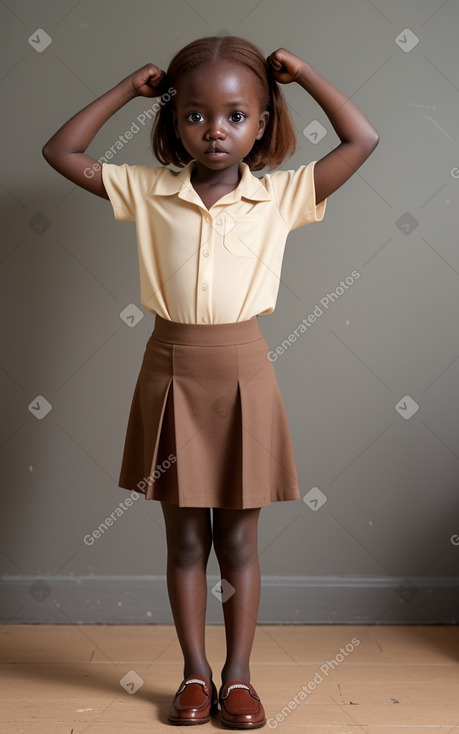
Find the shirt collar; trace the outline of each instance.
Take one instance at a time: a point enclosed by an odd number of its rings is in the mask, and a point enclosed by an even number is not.
[[[177,193],[179,198],[202,205],[201,200],[191,183],[191,173],[196,164],[196,160],[192,159],[178,174],[165,167],[163,175],[158,177],[152,192],[156,195],[172,195]],[[255,201],[262,201],[271,200],[271,197],[260,179],[256,178],[251,172],[249,167],[245,162],[239,161],[239,170],[241,177],[238,186],[219,200],[218,204],[231,203],[239,201],[243,198]]]

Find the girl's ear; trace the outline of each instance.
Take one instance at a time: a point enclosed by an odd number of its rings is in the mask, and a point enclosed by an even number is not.
[[[259,121],[259,126],[258,131],[256,137],[257,140],[261,139],[265,131],[269,118],[269,111],[265,110],[260,114]]]

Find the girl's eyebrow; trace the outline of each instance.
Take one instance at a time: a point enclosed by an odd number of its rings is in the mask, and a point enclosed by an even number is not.
[[[248,103],[247,103],[242,100],[236,100],[231,102],[225,103],[225,107],[234,107],[238,106],[249,107]],[[187,107],[193,106],[196,107],[206,107],[206,103],[194,100],[188,100],[184,106]]]

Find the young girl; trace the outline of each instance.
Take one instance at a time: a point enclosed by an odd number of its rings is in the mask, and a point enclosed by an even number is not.
[[[302,59],[281,47],[266,58],[251,42],[235,37],[208,37],[189,44],[175,55],[166,73],[152,63],[142,67],[69,119],[42,148],[45,159],[60,173],[87,190],[111,202],[116,220],[136,221],[142,306],[156,316],[135,388],[128,423],[119,486],[162,502],[167,538],[167,583],[172,612],[184,659],[183,678],[168,713],[171,724],[204,724],[220,704],[222,724],[230,728],[258,728],[266,723],[263,706],[250,680],[249,662],[257,621],[260,592],[260,570],[257,553],[257,530],[260,508],[273,502],[301,499],[288,423],[268,347],[258,328],[258,315],[271,313],[275,307],[287,232],[323,218],[327,198],[360,167],[378,144],[379,134],[357,107]],[[159,97],[152,140],[154,154],[162,166],[116,164],[95,160],[84,152],[100,128],[121,107],[137,96]],[[297,168],[255,177],[251,171],[278,167],[295,148],[294,130],[279,84],[298,83],[324,110],[342,143],[324,157]],[[219,562],[227,651],[218,695],[205,651],[206,569],[212,542]],[[175,173],[168,164],[183,169]]]

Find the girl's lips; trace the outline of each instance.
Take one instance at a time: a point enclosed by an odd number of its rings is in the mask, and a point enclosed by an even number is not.
[[[205,151],[207,152],[205,153],[208,157],[216,159],[220,159],[226,156],[228,152],[224,151],[213,150],[209,151]]]

